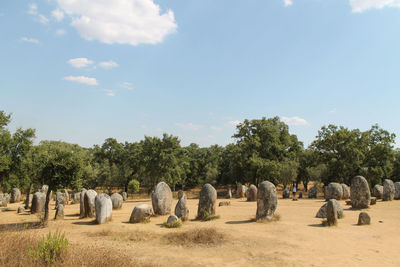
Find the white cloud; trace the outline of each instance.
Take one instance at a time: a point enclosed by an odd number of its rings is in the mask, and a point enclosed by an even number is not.
[[[400,8],[400,0],[349,0],[353,12],[359,13],[372,9],[382,9],[386,7],[395,7]]]
[[[37,9],[38,11],[38,9],[36,4],[33,3],[29,5],[28,8],[28,12],[27,10],[28,14],[34,15],[37,15],[38,13]]]
[[[60,9],[56,9],[52,11],[51,14],[54,19],[58,22],[62,21],[64,18],[64,14]]]
[[[166,36],[176,31],[177,25],[175,21],[173,10],[168,10],[164,13],[161,13],[160,6],[154,3],[153,0],[115,0],[111,1],[101,0],[57,0],[59,8],[65,13],[70,16],[72,20],[71,25],[77,30],[81,37],[88,40],[96,40],[103,43],[112,44],[114,43],[123,44],[137,45],[142,43],[147,44],[155,44],[163,41]]]
[[[293,1],[291,0],[283,0],[285,7],[287,7],[293,5]]]
[[[106,92],[106,95],[111,97],[115,96],[115,92],[112,90],[107,89],[103,89],[104,92]]]
[[[95,62],[86,58],[75,58],[67,61],[67,63],[76,68],[83,68],[88,66],[94,63]]]
[[[60,29],[56,30],[56,35],[61,36],[65,35],[66,33],[67,32],[63,29]]]
[[[233,121],[229,121],[228,124],[231,126],[236,126],[242,123],[240,122],[242,121],[236,120],[231,120]]]
[[[117,63],[111,60],[110,61],[106,61],[102,62],[99,63],[98,66],[105,69],[109,69],[114,68],[120,66]]]
[[[91,78],[84,76],[67,76],[63,78],[65,80],[80,83],[93,86],[98,84],[97,80],[95,78]]]
[[[197,131],[202,128],[204,127],[201,125],[194,124],[192,123],[176,123],[177,126],[185,130],[188,130]]]
[[[49,22],[49,20],[44,15],[40,14],[38,14],[38,21],[42,24],[48,24]]]
[[[295,116],[293,117],[281,117],[281,120],[287,124],[293,126],[299,126],[308,125],[308,123],[305,119]]]
[[[28,6],[28,10],[27,13],[37,18],[36,19],[36,20],[43,24],[48,24],[49,21],[48,18],[38,12],[38,8],[36,4],[33,3]]]
[[[37,39],[25,37],[21,37],[20,39],[21,41],[30,43],[39,44],[39,41]]]
[[[121,87],[129,90],[133,90],[133,84],[129,82],[125,82],[120,85]]]

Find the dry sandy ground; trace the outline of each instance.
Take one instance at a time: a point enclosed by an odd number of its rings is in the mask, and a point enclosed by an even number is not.
[[[231,206],[217,207],[217,213],[221,218],[210,222],[189,221],[178,229],[169,229],[161,227],[167,216],[154,217],[148,224],[131,224],[127,223],[135,205],[145,203],[152,205],[150,199],[128,200],[121,210],[113,211],[113,221],[103,225],[91,224],[92,219],[78,219],[79,205],[67,205],[65,209],[65,221],[51,221],[48,228],[33,230],[44,234],[57,229],[64,231],[70,242],[76,245],[102,247],[116,250],[135,258],[141,263],[158,266],[321,266],[400,266],[400,236],[400,201],[383,202],[379,201],[367,210],[373,220],[370,226],[356,226],[360,211],[350,210],[342,200],[345,216],[336,227],[321,227],[321,219],[315,218],[315,214],[324,203],[322,199],[315,200],[303,199],[296,201],[279,199],[277,212],[280,216],[280,221],[267,223],[257,223],[250,220],[255,217],[256,202],[247,202],[243,199],[231,199]],[[216,246],[190,246],[167,243],[161,238],[167,233],[183,231],[201,227],[213,227],[226,234],[228,238],[223,244]],[[27,222],[37,220],[37,215],[23,214],[12,212],[0,212],[0,224]],[[198,200],[192,199],[187,201],[192,219],[196,216]],[[140,236],[148,236],[141,240],[131,240],[123,239],[130,233],[136,233]],[[52,203],[51,216],[54,216],[54,203]],[[12,209],[21,204],[8,204]],[[177,200],[173,202],[174,209]]]

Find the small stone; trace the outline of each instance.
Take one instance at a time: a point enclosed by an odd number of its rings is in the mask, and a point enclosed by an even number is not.
[[[25,210],[23,206],[19,206],[17,210],[17,213],[23,213],[24,211]]]
[[[352,204],[351,200],[347,200],[345,201],[346,205],[352,205]]]
[[[375,205],[377,200],[376,197],[371,197],[370,204],[371,205]]]
[[[393,181],[389,179],[385,179],[383,185],[383,196],[382,200],[385,201],[392,201],[394,199],[395,187]]]
[[[170,224],[177,222],[179,219],[176,215],[170,215],[167,220],[167,223]]]
[[[303,192],[299,192],[299,199],[302,199],[303,197]]]
[[[230,206],[231,202],[230,204],[230,201],[223,201],[219,202],[219,204],[220,208],[222,206]]]
[[[382,185],[378,185],[378,184],[374,186],[373,191],[373,195],[378,199],[382,199],[383,195],[383,187]]]
[[[350,189],[348,185],[347,187],[347,185],[343,183],[341,184],[343,192],[342,199],[344,199],[345,200],[350,198]]]
[[[112,207],[114,209],[121,209],[122,207],[123,202],[123,198],[121,194],[117,193],[115,193],[111,195]]]
[[[400,200],[400,182],[395,182],[394,185],[395,188],[394,197],[395,200]]]
[[[317,198],[317,187],[315,186],[311,188],[308,193],[308,198],[310,199]]]
[[[126,193],[125,191],[121,193],[123,200],[124,201],[126,201],[128,197],[127,192]]]
[[[284,199],[290,198],[290,193],[289,189],[285,188],[284,189],[282,193],[283,200]]]
[[[371,219],[368,213],[364,212],[362,212],[359,214],[358,225],[369,225],[371,221]]]
[[[257,187],[255,185],[251,184],[248,189],[246,194],[247,198],[247,201],[256,201],[257,199]]]
[[[132,223],[148,222],[153,213],[153,211],[152,207],[146,204],[142,204],[135,206],[135,207],[132,212],[131,215],[129,222]]]
[[[327,210],[328,202],[326,202],[319,210],[316,215],[317,218],[327,218]],[[332,199],[333,205],[337,206],[336,207],[337,214],[337,218],[342,218],[343,216],[343,209],[341,205],[336,199]]]

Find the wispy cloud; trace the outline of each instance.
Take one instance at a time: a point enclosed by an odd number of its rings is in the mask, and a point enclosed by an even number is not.
[[[177,126],[185,130],[197,131],[201,129],[202,127],[203,129],[203,125],[201,125],[190,123],[176,123]]]
[[[214,131],[218,131],[218,132],[223,130],[223,127],[214,126],[210,126],[210,129]]]
[[[30,43],[39,44],[39,40],[32,38],[25,37],[21,37],[20,39],[21,41]]]
[[[232,120],[228,122],[228,125],[232,126],[236,126],[235,127],[240,124],[241,124],[241,121],[237,120]]]
[[[60,9],[56,9],[52,11],[51,14],[54,19],[58,22],[62,21],[64,18],[64,14]]]
[[[400,8],[400,0],[349,0],[353,12],[357,13],[361,13],[368,10],[375,9],[382,9],[388,7],[396,8]]]
[[[130,90],[133,90],[133,84],[129,82],[123,82],[120,86],[123,88]]]
[[[66,62],[75,68],[83,68],[88,66],[94,63],[94,61],[90,60],[87,58],[74,58],[69,60]]]
[[[42,24],[47,24],[49,23],[49,19],[45,16],[41,14],[38,12],[38,8],[36,4],[34,3],[28,5],[28,9],[27,13],[35,17],[37,21],[41,23]]]
[[[115,92],[112,90],[107,89],[103,89],[103,90],[106,94],[106,95],[111,97],[115,96]]]
[[[58,31],[57,29],[55,33],[57,34],[55,35],[62,36],[66,34],[66,31],[63,29],[58,29]]]
[[[293,5],[293,1],[291,0],[283,0],[284,4],[285,7],[289,7],[289,6]]]
[[[96,78],[92,78],[84,76],[67,76],[63,78],[65,80],[79,83],[93,86],[98,85],[98,80],[97,82]]]
[[[308,125],[308,123],[305,119],[295,116],[293,117],[281,117],[281,120],[287,124],[291,126],[301,126]]]
[[[109,69],[114,68],[120,66],[117,63],[111,60],[109,61],[104,61],[99,63],[98,66],[104,69]]]

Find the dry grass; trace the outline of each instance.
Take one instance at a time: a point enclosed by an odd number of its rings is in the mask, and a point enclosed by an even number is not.
[[[86,234],[90,237],[96,237],[107,238],[110,240],[117,241],[121,241],[130,242],[128,241],[137,242],[144,242],[156,239],[156,235],[150,232],[142,231],[138,230],[134,231],[129,231],[123,232],[113,231],[109,229],[105,229],[95,232],[90,232]]]
[[[163,223],[162,226],[168,228],[178,228],[182,226],[182,222],[183,221],[179,220],[178,221],[170,223],[166,222]]]
[[[164,236],[164,238],[168,243],[176,245],[191,246],[201,245],[208,246],[215,246],[223,244],[227,239],[226,235],[220,232],[214,228],[198,228],[182,232],[169,233]]]
[[[0,243],[3,244],[2,249],[0,249],[0,266],[37,266],[37,263],[29,256],[28,251],[28,247],[36,246],[40,239],[34,232],[23,231],[25,232],[2,232],[0,235]]]
[[[274,213],[272,217],[273,218],[267,219],[261,219],[257,220],[254,218],[253,220],[259,223],[264,223],[275,222],[280,221],[281,217],[279,213]]]

